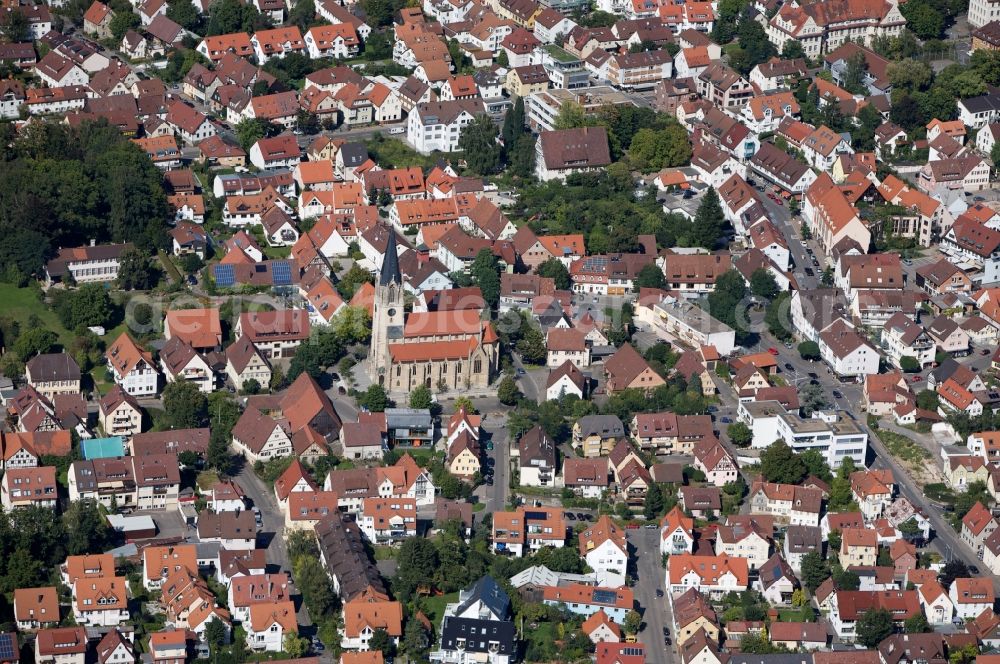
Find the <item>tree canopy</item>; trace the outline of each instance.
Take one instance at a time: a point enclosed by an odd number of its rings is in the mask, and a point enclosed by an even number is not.
[[[32,274],[40,274],[45,261],[53,256],[57,247],[77,247],[94,240],[98,243],[132,243],[147,250],[166,244],[166,221],[171,217],[162,183],[162,173],[141,150],[104,121],[90,122],[74,127],[61,123],[42,121],[27,125],[3,152],[3,176],[0,183],[0,278],[21,283]]]

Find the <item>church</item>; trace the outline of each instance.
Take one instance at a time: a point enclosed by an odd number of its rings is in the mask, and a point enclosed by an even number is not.
[[[482,309],[451,309],[405,314],[404,309],[404,290],[398,258],[395,232],[390,230],[388,243],[375,289],[370,352],[367,359],[367,372],[373,383],[381,385],[391,394],[408,393],[421,384],[437,392],[443,387],[448,391],[487,388],[497,374],[499,363],[499,338],[491,322],[482,320]]]

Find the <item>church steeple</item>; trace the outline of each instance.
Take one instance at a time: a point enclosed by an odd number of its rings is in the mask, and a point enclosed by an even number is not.
[[[398,257],[397,238],[394,229],[390,226],[381,227],[388,233],[386,247],[378,281],[375,286],[375,295],[373,305],[371,343],[368,359],[368,372],[373,382],[377,382],[388,390],[390,386],[388,382],[391,365],[390,343],[401,341],[405,322],[402,280]]]
[[[398,255],[396,237],[395,231],[391,227],[387,226],[388,238],[387,247],[383,258],[383,262],[380,273],[379,282],[379,286],[387,286],[391,284],[401,285],[402,281],[398,260]]]

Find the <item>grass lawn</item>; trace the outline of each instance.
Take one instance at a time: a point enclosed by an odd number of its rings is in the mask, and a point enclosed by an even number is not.
[[[203,491],[210,488],[219,482],[219,477],[217,473],[213,471],[202,471],[197,475],[196,482],[198,487]]]
[[[28,321],[32,314],[36,315],[42,322],[45,328],[55,333],[58,337],[60,344],[67,348],[75,336],[64,328],[55,313],[46,307],[45,303],[38,298],[35,290],[28,288],[19,288],[9,283],[0,283],[0,301],[2,305],[3,314],[12,318],[20,324],[22,331],[29,328]]]
[[[805,622],[802,609],[781,609],[778,613],[780,622]]]
[[[446,605],[458,601],[459,592],[436,596],[424,597],[420,598],[420,607],[433,625],[439,625],[443,615]]]
[[[176,266],[174,264],[170,257],[162,248],[158,253],[159,258],[162,265],[172,280],[177,283],[183,283],[183,278]]]
[[[290,255],[291,247],[287,246],[281,247],[272,247],[263,242],[262,248],[266,258],[272,260],[288,258]]]
[[[401,140],[390,138],[375,138],[365,143],[373,160],[387,168],[405,168],[415,166],[430,168],[446,155],[439,153],[428,155],[421,155]]]
[[[546,643],[553,643],[555,640],[555,627],[553,623],[547,622],[539,622],[536,628],[530,628],[526,624],[524,638],[530,641],[539,642],[544,649]]]

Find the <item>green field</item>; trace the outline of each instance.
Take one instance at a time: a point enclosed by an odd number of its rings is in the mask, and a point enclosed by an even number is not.
[[[458,601],[458,592],[438,596],[424,597],[420,598],[419,603],[422,610],[433,625],[439,625],[447,604]]]
[[[38,298],[35,291],[30,288],[19,288],[9,283],[0,283],[0,314],[10,317],[17,321],[23,330],[29,327],[28,322],[33,314],[39,318],[47,329],[57,334],[59,341],[65,348],[73,341],[73,335],[63,327],[56,314],[46,307],[45,303]]]

